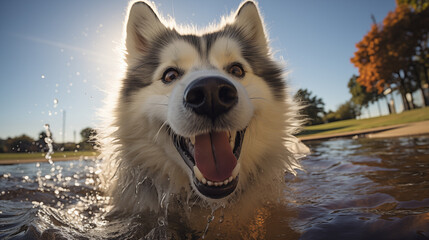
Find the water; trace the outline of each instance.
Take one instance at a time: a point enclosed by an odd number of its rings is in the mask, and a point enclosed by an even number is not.
[[[49,162],[51,164],[53,164],[51,155],[54,153],[53,148],[53,141],[51,137],[50,125],[49,124],[45,124],[44,126],[46,131],[46,136],[44,140],[48,147],[48,151],[45,157]]]
[[[125,216],[107,217],[104,213],[109,210],[108,198],[97,190],[98,178],[97,161],[84,160],[57,162],[53,165],[46,163],[7,165],[0,166],[0,239],[172,239],[221,239],[416,239],[429,239],[429,136],[421,137],[386,139],[343,139],[324,141],[314,141],[308,143],[313,153],[302,161],[306,172],[300,172],[296,178],[289,174],[285,176],[287,188],[284,193],[284,201],[259,207],[246,228],[238,228],[226,215],[224,219],[222,208],[203,216],[200,229],[190,229],[186,223],[185,217],[177,214],[169,214],[167,220],[164,214],[143,214],[132,217]],[[220,229],[234,236],[219,234]]]

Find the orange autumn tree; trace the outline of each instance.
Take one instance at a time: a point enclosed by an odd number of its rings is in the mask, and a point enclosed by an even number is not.
[[[405,4],[399,4],[394,11],[389,13],[381,24],[373,24],[370,31],[366,34],[360,42],[356,44],[357,49],[351,61],[359,70],[359,77],[356,81],[366,88],[368,92],[377,91],[380,95],[387,87],[396,87],[399,91],[402,97],[405,111],[414,108],[413,98],[409,102],[406,97],[418,89],[422,89],[421,80],[428,81],[420,72],[427,73],[427,58],[428,24],[427,23],[429,7],[419,12]]]

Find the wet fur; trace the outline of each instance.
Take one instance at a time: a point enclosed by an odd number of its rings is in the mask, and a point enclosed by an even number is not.
[[[270,50],[262,21],[255,2],[248,1],[241,4],[238,11],[223,19],[220,25],[201,31],[180,27],[159,17],[154,7],[149,3],[136,2],[130,4],[127,19],[125,43],[126,52],[125,61],[127,65],[126,72],[119,91],[112,94],[108,101],[111,106],[106,106],[102,114],[106,120],[104,125],[99,129],[103,166],[104,190],[111,196],[112,212],[126,214],[136,214],[148,210],[157,212],[161,210],[180,211],[194,207],[225,207],[225,211],[251,211],[257,202],[271,201],[277,199],[283,192],[285,171],[295,173],[295,169],[300,167],[296,157],[301,148],[297,140],[293,135],[301,123],[296,119],[298,107],[290,98],[287,91],[283,67],[275,61]],[[241,165],[239,182],[236,191],[227,198],[216,200],[209,199],[199,194],[192,186],[191,170],[186,165],[175,148],[168,132],[169,128],[176,133],[183,136],[190,136],[198,132],[205,132],[215,129],[239,130],[247,125],[247,129],[239,161]],[[227,77],[239,91],[239,103],[232,111],[212,125],[181,107],[183,90],[194,78],[208,74]],[[185,73],[182,78],[173,83],[166,85],[159,80],[163,70],[170,64],[178,64]],[[242,79],[236,79],[225,73],[224,66],[234,61],[242,62],[247,75]]]

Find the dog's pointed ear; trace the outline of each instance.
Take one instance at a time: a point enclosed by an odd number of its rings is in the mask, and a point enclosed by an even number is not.
[[[260,14],[255,2],[251,1],[246,1],[241,4],[237,11],[235,15],[235,19],[233,25],[243,30],[245,37],[254,41],[260,46],[264,46],[268,50],[268,42],[264,27],[263,21]]]
[[[159,34],[166,30],[166,28],[159,18],[156,12],[152,6],[145,2],[134,2],[129,9],[128,19],[126,27],[126,36],[125,40],[126,48],[128,56],[131,56],[139,52],[144,52],[147,48],[148,44]]]

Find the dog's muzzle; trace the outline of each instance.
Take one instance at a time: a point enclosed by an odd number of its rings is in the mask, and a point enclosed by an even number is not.
[[[201,133],[191,137],[187,138],[172,133],[174,143],[180,155],[193,173],[193,184],[200,193],[207,197],[216,199],[225,197],[231,194],[237,187],[240,165],[238,161],[240,155],[242,144],[244,138],[245,130],[241,130],[232,132],[227,130],[212,130],[214,131]],[[228,80],[224,78],[215,76],[209,76],[196,79],[186,87],[183,97],[183,105],[192,112],[202,117],[209,118],[215,125],[215,120],[221,117],[230,111],[238,102],[238,93],[236,87]]]

